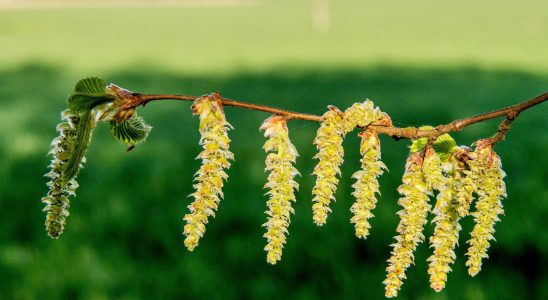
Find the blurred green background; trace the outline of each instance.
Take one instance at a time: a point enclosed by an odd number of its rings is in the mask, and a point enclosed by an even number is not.
[[[199,168],[197,119],[191,115],[189,102],[152,103],[139,112],[154,128],[147,142],[130,153],[111,137],[106,125],[97,127],[87,157],[89,161],[79,177],[80,187],[63,237],[53,241],[44,233],[41,196],[45,195],[49,145],[73,84],[80,78],[94,75],[141,93],[180,93],[197,95],[218,90],[227,97],[321,115],[330,103],[343,109],[367,97],[389,113],[397,126],[437,124],[509,105],[548,90],[548,1],[348,1],[168,1],[157,7],[145,1],[123,1],[113,8],[108,2],[0,1],[0,237],[0,299],[289,299],[383,299],[384,271],[398,220],[397,194],[407,151],[407,142],[382,137],[383,159],[390,171],[381,178],[382,192],[367,241],[355,239],[350,217],[352,173],[359,167],[358,138],[351,133],[345,141],[346,157],[335,203],[327,224],[320,229],[312,224],[310,203],[315,149],[312,144],[317,124],[295,120],[289,124],[291,137],[299,151],[300,189],[282,261],[275,266],[266,264],[262,224],[265,220],[263,136],[258,128],[267,115],[257,112],[226,108],[227,119],[234,125],[232,150],[236,157],[217,217],[208,224],[206,235],[192,254],[182,244],[182,218],[191,199],[193,173]],[[547,106],[541,105],[525,112],[497,149],[507,173],[508,200],[486,263],[478,276],[470,279],[464,267],[466,242],[473,224],[469,217],[463,221],[458,257],[446,289],[438,294],[429,289],[426,258],[430,253],[427,244],[420,245],[399,299],[548,299],[548,203]],[[468,145],[495,132],[498,121],[477,124],[454,136],[459,143]]]

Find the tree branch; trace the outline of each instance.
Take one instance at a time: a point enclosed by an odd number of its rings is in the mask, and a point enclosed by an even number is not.
[[[490,140],[493,145],[503,140],[512,123],[519,115],[523,111],[548,100],[548,91],[535,97],[517,104],[493,111],[453,121],[449,123],[436,126],[435,129],[421,129],[414,127],[407,127],[403,128],[378,124],[371,124],[378,133],[388,135],[396,139],[415,139],[425,137],[434,140],[441,135],[446,133],[459,131],[470,125],[499,117],[505,116],[506,118],[499,126],[498,131]],[[288,120],[295,119],[319,122],[322,116],[290,111],[268,106],[254,104],[226,98],[218,96],[223,106],[230,106],[265,112],[286,117]],[[146,95],[134,93],[134,99],[129,106],[134,109],[139,106],[143,106],[152,101],[165,100],[170,100],[193,101],[200,97],[195,96],[171,94],[152,94]]]

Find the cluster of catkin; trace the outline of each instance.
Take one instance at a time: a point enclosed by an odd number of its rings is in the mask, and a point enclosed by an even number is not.
[[[356,180],[353,194],[356,200],[351,209],[352,215],[351,222],[355,224],[356,235],[361,238],[366,238],[369,232],[369,220],[376,205],[376,196],[379,192],[378,178],[386,167],[381,161],[380,143],[376,131],[369,124],[384,125],[391,125],[389,117],[368,100],[362,103],[357,103],[343,112],[332,105],[322,117],[321,124],[314,142],[319,152],[315,157],[319,161],[313,173],[317,178],[313,191],[313,217],[316,224],[323,225],[330,211],[329,204],[334,199],[344,153],[342,143],[345,135],[357,127],[364,129],[359,134],[362,140],[360,149],[362,168],[353,175]],[[233,159],[233,154],[228,150],[230,141],[226,133],[230,127],[222,110],[222,101],[217,93],[198,98],[193,105],[194,114],[200,115],[201,144],[204,149],[197,158],[202,159],[202,165],[196,175],[195,192],[191,195],[196,199],[189,205],[190,213],[183,218],[187,223],[184,228],[185,244],[190,251],[196,247],[205,230],[205,226],[209,216],[214,216],[222,196],[223,181],[228,177],[225,171],[230,165],[229,160]],[[294,177],[299,174],[294,166],[298,153],[289,138],[287,120],[284,116],[274,115],[267,119],[260,128],[268,138],[263,147],[267,153],[265,170],[269,173],[265,187],[267,191],[267,221],[264,225],[267,231],[263,236],[268,240],[265,249],[268,263],[274,264],[281,259],[283,247],[285,243],[291,216],[294,212],[291,203],[296,201],[295,192],[299,186]]]
[[[397,229],[398,234],[395,238],[385,281],[385,296],[396,297],[405,277],[405,271],[414,261],[413,253],[418,244],[424,240],[423,229],[430,211],[434,214],[433,222],[435,226],[434,232],[429,241],[434,253],[428,258],[429,267],[430,285],[436,291],[440,291],[446,286],[447,276],[456,257],[455,248],[458,244],[460,227],[459,220],[468,215],[473,215],[476,224],[472,232],[467,253],[468,259],[466,263],[470,275],[474,276],[480,271],[483,258],[487,258],[488,243],[493,238],[495,221],[499,221],[498,216],[503,213],[501,199],[506,196],[500,159],[493,150],[489,139],[477,141],[474,151],[466,147],[452,147],[443,161],[430,144],[419,151],[410,154],[406,166],[402,185],[397,189],[402,196],[397,203],[404,208],[397,213],[401,219]],[[434,209],[429,203],[429,197],[437,194]],[[472,201],[477,196],[475,211],[470,212]]]
[[[397,189],[401,196],[397,203],[403,208],[398,213],[400,219],[384,283],[387,297],[396,297],[404,281],[406,269],[414,262],[414,252],[419,243],[425,240],[423,228],[428,221],[429,214],[433,213],[434,233],[429,239],[433,254],[428,258],[431,287],[437,292],[443,289],[455,258],[455,248],[458,244],[461,218],[472,215],[476,223],[469,241],[467,266],[471,275],[476,275],[481,268],[482,259],[487,257],[487,251],[494,232],[494,225],[502,211],[501,198],[505,197],[504,177],[499,158],[493,150],[489,139],[477,141],[474,151],[464,146],[458,147],[450,136],[444,135],[431,143],[425,140],[414,140],[405,168],[402,185]],[[329,204],[334,201],[344,154],[342,143],[346,134],[357,128],[361,128],[360,137],[361,169],[351,176],[356,180],[353,185],[355,201],[350,208],[356,236],[364,239],[368,236],[379,189],[378,178],[386,168],[381,159],[380,142],[377,133],[372,125],[391,125],[390,118],[368,100],[353,105],[344,112],[331,105],[323,116],[314,143],[319,151],[315,157],[318,161],[313,173],[317,178],[313,189],[313,220],[318,226],[325,224],[330,211]],[[230,142],[227,133],[230,126],[225,117],[219,95],[213,94],[198,98],[193,105],[193,112],[200,116],[201,145],[204,149],[197,158],[202,159],[202,165],[196,174],[194,200],[189,206],[191,212],[185,216],[186,224],[184,228],[185,244],[190,250],[194,249],[203,235],[209,217],[214,216],[223,195],[222,189],[233,154],[228,150]],[[295,179],[298,172],[294,165],[299,154],[289,138],[287,119],[283,116],[276,115],[266,119],[261,128],[267,138],[263,148],[267,153],[265,170],[269,173],[265,187],[268,195],[265,228],[267,262],[274,264],[281,259],[283,246],[286,242],[291,215],[294,211],[291,205],[296,200],[295,193],[299,186]],[[470,212],[473,199],[477,198],[475,211]],[[434,196],[437,202],[432,206],[428,200]]]
[[[318,152],[315,157],[318,161],[313,173],[317,178],[312,191],[313,195],[313,218],[315,223],[320,226],[325,224],[330,211],[329,204],[335,200],[335,195],[341,172],[340,167],[343,162],[344,152],[342,143],[346,135],[357,127],[366,128],[371,124],[384,125],[390,125],[391,121],[387,115],[374,106],[373,102],[368,100],[362,103],[357,103],[353,105],[344,112],[333,106],[329,106],[329,111],[322,116],[320,127],[314,140]],[[380,160],[380,145],[376,132],[372,129],[364,131],[361,135],[362,139],[361,152],[363,156],[362,163],[362,170],[353,175],[357,180],[354,194],[357,198],[356,204],[351,208],[355,216],[351,220],[355,223],[358,237],[366,237],[369,226],[367,219],[371,217],[370,209],[374,209],[376,202],[374,193],[378,193],[378,183],[376,178],[381,175],[384,166]]]

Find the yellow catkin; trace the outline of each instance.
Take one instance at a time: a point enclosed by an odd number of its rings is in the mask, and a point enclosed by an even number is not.
[[[373,102],[367,100],[362,103],[356,103],[349,108],[344,113],[334,106],[328,106],[329,110],[322,116],[321,124],[314,142],[318,150],[317,154],[314,158],[320,160],[312,173],[317,177],[315,185],[312,191],[314,196],[313,200],[313,218],[315,223],[320,226],[326,223],[328,213],[331,211],[329,207],[331,201],[335,200],[335,194],[339,180],[336,176],[340,176],[340,166],[343,162],[344,151],[342,144],[345,135],[351,131],[357,126],[364,127],[372,123],[389,126],[391,122],[389,117],[374,106]]]
[[[431,146],[427,146],[424,151],[424,160],[422,168],[428,192],[431,193],[435,190],[439,190],[444,184],[445,179],[442,173],[442,164],[440,158]]]
[[[298,154],[296,149],[291,142],[288,135],[288,131],[285,118],[280,116],[274,116],[267,119],[260,128],[265,131],[265,137],[269,137],[264,145],[264,149],[268,154],[266,160],[266,166],[265,170],[269,172],[268,180],[264,187],[268,190],[267,194],[269,198],[267,202],[268,209],[266,213],[268,217],[267,221],[264,225],[268,231],[263,235],[267,240],[267,244],[264,249],[267,253],[267,263],[274,264],[281,259],[283,246],[286,242],[286,236],[290,222],[290,215],[295,212],[291,206],[291,202],[296,200],[294,192],[299,187],[294,178],[299,173],[294,166]]]
[[[475,220],[476,224],[471,233],[471,237],[468,242],[469,248],[466,254],[468,258],[466,265],[471,276],[477,275],[481,269],[482,259],[488,257],[487,252],[490,245],[490,240],[494,240],[494,224],[500,220],[498,215],[503,214],[503,209],[501,199],[506,197],[506,189],[503,179],[505,175],[499,157],[493,150],[488,140],[481,140],[476,143],[476,147],[475,151],[477,155],[478,169],[472,169],[477,174],[481,174],[481,182],[478,183],[478,200],[475,207],[475,211],[471,213]]]
[[[320,226],[325,224],[328,213],[331,211],[329,207],[330,202],[335,199],[334,195],[339,181],[340,180],[336,177],[340,175],[340,166],[343,161],[344,150],[342,144],[344,136],[344,132],[343,114],[340,110],[333,106],[329,106],[329,110],[322,117],[321,123],[314,141],[318,151],[314,158],[319,160],[313,172],[317,179],[312,191],[314,196],[312,200],[315,203],[312,205],[313,213],[313,219],[316,224]]]
[[[474,194],[478,188],[478,182],[480,179],[472,170],[478,168],[473,164],[477,164],[477,160],[475,160],[476,154],[467,147],[461,146],[457,152],[456,156],[460,162],[457,171],[459,174],[459,186],[456,192],[455,199],[456,197],[456,210],[461,218],[467,216],[474,198]]]
[[[229,160],[233,160],[233,154],[228,150],[230,142],[227,132],[231,126],[226,120],[219,98],[218,94],[212,94],[200,98],[195,101],[192,107],[194,114],[200,116],[200,124],[199,128],[201,135],[200,143],[204,150],[196,157],[202,160],[202,164],[200,168],[196,173],[194,181],[197,182],[193,185],[195,192],[190,196],[194,197],[194,201],[189,205],[190,213],[185,215],[184,219],[187,223],[184,227],[184,234],[187,236],[184,242],[187,248],[191,251],[198,245],[199,240],[203,235],[205,231],[205,226],[208,222],[208,217],[214,216],[220,201],[223,196],[222,189],[224,180],[229,177],[224,170],[230,167]]]
[[[382,175],[383,171],[386,167],[381,160],[381,155],[380,142],[376,131],[370,129],[360,133],[361,140],[360,151],[362,156],[361,163],[361,170],[354,173],[352,177],[358,180],[353,185],[354,190],[353,195],[356,199],[350,210],[353,214],[350,220],[355,226],[355,233],[357,237],[365,239],[368,235],[370,226],[368,220],[373,217],[372,211],[375,207],[377,202],[376,194],[380,194],[379,187],[378,177]]]
[[[392,244],[393,248],[387,269],[387,278],[384,280],[386,297],[396,297],[405,277],[405,271],[414,261],[413,253],[417,245],[424,240],[423,228],[427,221],[427,216],[431,206],[428,202],[427,186],[422,171],[422,166],[423,150],[410,155],[407,161],[402,185],[398,188],[398,192],[403,196],[398,200],[398,204],[404,208],[397,213],[401,219],[397,228],[398,236],[395,237],[396,243]]]
[[[454,250],[458,243],[459,232],[461,227],[458,222],[460,218],[456,210],[456,191],[460,188],[462,179],[460,175],[458,162],[451,158],[445,171],[448,175],[443,181],[439,188],[436,204],[433,210],[435,227],[433,235],[430,238],[430,247],[433,248],[433,254],[427,259],[429,263],[428,272],[430,276],[430,285],[437,293],[445,287],[447,280],[447,275],[451,270],[450,265],[455,262],[456,255]]]
[[[387,114],[383,113],[378,107],[375,107],[373,101],[367,100],[359,103],[354,103],[351,107],[347,108],[344,113],[344,129],[345,133],[351,132],[354,128],[358,126],[364,128],[370,124],[374,123],[378,125],[382,125],[387,126],[391,125],[391,121]]]

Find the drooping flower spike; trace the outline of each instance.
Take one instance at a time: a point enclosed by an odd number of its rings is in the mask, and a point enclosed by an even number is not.
[[[414,261],[413,253],[417,245],[424,240],[423,228],[427,221],[427,217],[430,207],[428,200],[429,191],[422,171],[423,163],[424,151],[419,151],[412,154],[408,157],[402,181],[404,181],[397,190],[402,196],[397,202],[403,209],[399,211],[400,221],[397,229],[398,235],[395,237],[396,243],[392,244],[393,248],[387,269],[387,278],[384,280],[386,297],[396,297],[405,277],[405,271]]]
[[[444,176],[442,172],[442,163],[440,158],[431,145],[427,145],[425,148],[423,153],[424,157],[422,168],[422,171],[424,175],[425,182],[427,186],[427,191],[433,196],[433,191],[442,189],[445,184],[445,180]]]
[[[94,126],[94,121],[90,111],[81,114],[77,114],[68,109],[61,113],[62,121],[56,128],[60,135],[52,141],[50,153],[53,157],[50,166],[50,172],[45,175],[51,180],[47,183],[49,190],[46,196],[42,198],[42,202],[46,204],[44,211],[47,213],[45,225],[49,236],[53,238],[57,238],[63,233],[66,219],[69,215],[70,202],[69,197],[74,196],[78,185],[75,179],[79,169],[83,166],[85,159],[84,155],[91,136],[91,130]]]
[[[267,202],[268,209],[266,213],[268,217],[267,222],[263,224],[268,231],[263,235],[267,240],[267,244],[264,249],[267,251],[267,260],[270,264],[274,264],[281,259],[283,246],[286,242],[286,236],[288,233],[288,227],[290,223],[290,215],[294,213],[291,202],[296,201],[294,191],[298,189],[299,185],[293,178],[299,173],[294,166],[298,154],[296,149],[289,139],[287,121],[283,116],[272,116],[263,123],[260,129],[265,131],[264,135],[268,138],[263,147],[268,154],[265,161],[266,166],[265,170],[269,172],[268,180],[264,187],[269,190],[266,194],[269,198]]]
[[[314,157],[318,162],[313,172],[317,178],[314,186],[312,192],[314,196],[312,200],[314,204],[312,205],[314,222],[320,226],[326,223],[328,214],[331,210],[329,207],[331,201],[335,200],[335,194],[339,180],[337,177],[341,175],[340,166],[343,162],[344,150],[342,144],[345,135],[344,126],[344,116],[342,112],[334,106],[328,106],[329,109],[322,117],[321,123],[314,142],[319,152]]]
[[[328,106],[328,110],[322,117],[318,131],[314,143],[319,151],[314,158],[319,160],[313,172],[317,178],[312,192],[314,196],[312,200],[314,203],[312,207],[313,211],[313,218],[315,223],[320,226],[326,223],[327,217],[331,210],[329,207],[330,203],[335,200],[335,194],[339,180],[338,178],[341,174],[340,167],[343,162],[344,150],[342,145],[345,135],[358,126],[364,128],[373,123],[388,126],[391,124],[390,118],[370,101],[368,100],[362,103],[356,103],[346,110],[344,113],[334,106]]]
[[[184,242],[186,247],[191,251],[198,245],[200,239],[205,232],[205,226],[208,222],[208,217],[214,217],[223,194],[222,190],[224,183],[228,176],[225,170],[229,168],[230,164],[229,160],[233,160],[234,156],[229,150],[230,140],[227,133],[232,126],[226,121],[219,94],[210,94],[197,99],[192,106],[193,114],[199,115],[200,121],[199,129],[201,136],[200,143],[204,150],[199,154],[197,158],[202,160],[202,164],[195,176],[194,193],[190,195],[195,199],[188,207],[191,213],[185,215],[184,219],[187,223],[184,227],[184,234],[187,236]]]
[[[474,199],[474,193],[476,193],[478,189],[478,184],[481,180],[477,171],[478,167],[477,164],[478,162],[476,153],[469,148],[464,146],[460,146],[458,151],[454,153],[456,158],[459,162],[459,167],[457,170],[459,174],[459,186],[456,192],[455,199],[456,197],[456,210],[461,218],[469,215],[470,207]]]
[[[478,200],[475,206],[475,211],[471,213],[474,218],[476,224],[471,233],[471,237],[468,242],[469,246],[467,253],[468,258],[466,265],[471,276],[477,275],[481,269],[483,259],[488,257],[487,252],[490,245],[490,240],[494,240],[494,226],[497,221],[500,221],[499,216],[504,213],[501,200],[506,196],[506,190],[504,181],[505,173],[502,169],[501,161],[498,155],[494,151],[489,139],[477,141],[475,151],[478,160],[472,164],[472,171],[480,181],[478,184]]]
[[[354,173],[352,177],[357,180],[352,186],[354,189],[353,195],[356,199],[350,210],[353,214],[351,221],[355,226],[355,233],[357,237],[365,239],[368,236],[370,225],[368,220],[373,217],[372,211],[375,207],[377,202],[376,194],[380,194],[378,177],[382,175],[383,171],[386,167],[381,160],[381,155],[380,142],[376,131],[372,128],[358,133],[361,138],[360,152],[362,156],[361,161],[361,170]]]
[[[447,275],[451,270],[450,265],[454,263],[456,255],[454,250],[458,243],[459,232],[461,227],[458,222],[460,218],[456,210],[457,204],[456,192],[462,187],[462,178],[459,163],[454,156],[444,163],[444,171],[446,175],[438,187],[438,191],[437,200],[433,212],[435,216],[433,222],[435,225],[434,233],[430,238],[430,246],[433,250],[433,253],[427,260],[429,264],[428,272],[430,276],[430,285],[437,293],[444,288],[447,281]]]

